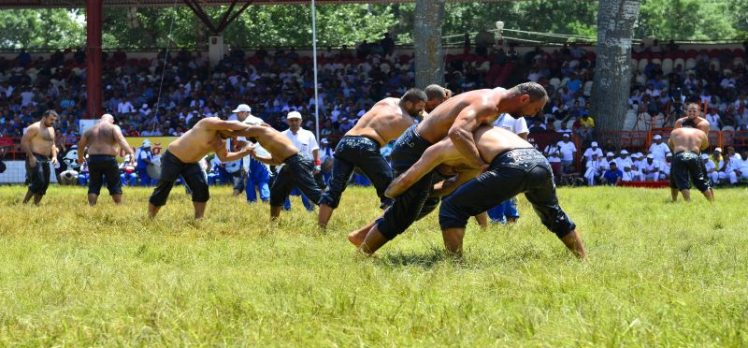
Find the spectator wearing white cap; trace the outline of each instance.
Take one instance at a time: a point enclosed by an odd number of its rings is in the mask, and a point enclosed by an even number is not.
[[[615,159],[616,165],[617,163],[617,168],[625,170],[626,166],[630,168],[633,164],[633,162],[629,155],[629,151],[625,149],[621,149],[623,150],[620,150],[620,156]]]
[[[154,155],[151,148],[152,146],[150,139],[145,139],[142,143],[141,147],[138,148],[135,155],[137,163],[136,168],[136,172],[139,180],[140,186],[150,186],[153,184],[153,180],[148,174],[147,167],[152,164]]]
[[[716,164],[710,160],[710,156],[708,154],[702,153],[700,157],[702,161],[704,168],[703,168],[708,178],[712,181],[712,185],[714,185],[718,182],[712,179],[717,178],[718,174]]]
[[[287,122],[290,128],[282,132],[282,133],[289,138],[295,147],[299,149],[299,155],[306,159],[312,160],[315,166],[313,174],[319,185],[323,183],[320,175],[321,167],[321,162],[319,154],[319,147],[315,136],[312,132],[302,128],[302,116],[300,112],[296,111],[292,111],[287,114]],[[302,195],[302,201],[305,207],[309,211],[313,211],[314,205],[295,187],[291,194],[297,193]]]
[[[748,150],[744,150],[742,154],[742,159],[736,159],[734,155],[730,160],[728,164],[728,175],[730,184],[737,184],[738,181],[742,179],[748,179]],[[740,156],[736,158],[741,158]]]
[[[592,142],[591,143],[591,147],[586,149],[583,155],[586,162],[587,161],[591,161],[593,157],[592,155],[595,154],[598,156],[598,159],[603,158],[603,152],[601,148],[599,148],[598,142],[594,141]]]
[[[661,171],[661,162],[655,160],[654,155],[650,153],[646,156],[646,160],[642,164],[641,170],[645,181],[657,181],[664,180],[665,178]]]
[[[661,177],[664,177],[665,180],[669,179],[672,162],[672,153],[667,153],[666,156],[665,161],[660,163],[660,169]]]
[[[560,150],[563,173],[568,173],[572,172],[573,168],[573,163],[575,154],[577,151],[576,147],[574,143],[570,141],[570,134],[564,133],[562,137],[562,140],[558,142],[557,146],[558,144]]]
[[[607,169],[607,162],[604,157],[600,156],[597,152],[593,152],[590,160],[586,162],[586,170],[584,176],[589,186],[594,186],[598,177]]]
[[[654,143],[651,144],[649,148],[649,152],[654,156],[654,160],[661,162],[665,161],[666,154],[671,153],[671,151],[668,145],[662,141],[662,136],[658,134],[653,136]]]
[[[722,155],[722,149],[719,147],[715,148],[715,149],[710,157],[710,161],[714,164],[715,169],[712,173],[708,173],[709,178],[715,186],[725,181],[729,182],[729,177],[727,172],[726,174],[726,163]]]
[[[270,195],[270,191],[269,187],[270,179],[270,171],[267,165],[250,156],[243,158],[242,166],[246,172],[246,180],[244,185],[247,202],[252,203],[257,201],[258,191],[260,200],[264,202],[268,202]],[[232,110],[232,114],[227,120],[237,120],[246,124],[253,125],[261,125],[265,123],[263,120],[251,114],[252,110],[250,106],[246,104],[239,104],[236,109]],[[255,153],[261,153],[266,152],[258,142],[255,146]],[[243,141],[248,141],[244,137],[240,137],[236,140]]]

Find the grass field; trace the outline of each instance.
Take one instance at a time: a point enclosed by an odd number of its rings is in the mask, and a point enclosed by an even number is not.
[[[0,187],[0,346],[352,346],[395,347],[418,346],[544,346],[620,346],[671,347],[748,346],[748,190],[717,190],[717,203],[711,206],[695,194],[693,203],[668,203],[669,191],[614,188],[560,189],[561,204],[578,225],[590,254],[588,263],[575,260],[552,233],[545,231],[523,197],[519,200],[523,219],[514,227],[493,226],[481,232],[471,221],[465,240],[465,258],[461,263],[444,258],[435,214],[411,227],[410,231],[383,248],[375,259],[359,258],[344,236],[378,214],[373,189],[349,188],[326,233],[316,230],[316,215],[305,213],[298,199],[278,224],[269,223],[267,205],[247,205],[242,198],[231,198],[229,188],[213,189],[205,221],[191,222],[191,204],[181,189],[174,189],[169,203],[154,222],[144,219],[149,190],[128,189],[123,207],[115,207],[106,195],[94,209],[85,205],[85,189],[52,187],[41,207],[21,206],[23,187]]]

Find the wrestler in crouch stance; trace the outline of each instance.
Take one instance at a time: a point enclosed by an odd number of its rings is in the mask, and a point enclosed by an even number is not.
[[[498,127],[482,126],[474,135],[479,154],[486,163],[490,163],[488,170],[482,173],[470,167],[451,139],[447,138],[428,148],[419,161],[404,173],[395,179],[386,192],[387,197],[396,197],[433,170],[457,172],[456,177],[445,182],[442,186],[442,195],[451,194],[442,201],[439,216],[445,246],[448,252],[458,256],[462,256],[462,243],[468,218],[481,212],[508,198],[523,192],[546,227],[557,235],[567,248],[580,258],[585,258],[586,252],[575,225],[559,206],[554,184],[552,170],[546,158],[530,144],[512,132]]]
[[[400,98],[386,98],[378,102],[365,114],[358,121],[355,126],[342,137],[335,149],[331,183],[328,189],[321,197],[318,221],[320,227],[325,228],[334,211],[338,206],[340,199],[355,168],[360,168],[373,184],[383,206],[387,206],[389,201],[384,195],[384,191],[393,179],[392,169],[380,152],[381,147],[400,136],[403,132],[421,118],[427,99],[426,93],[418,89],[410,89]]]
[[[419,160],[424,151],[430,146],[448,136],[458,151],[465,157],[466,163],[470,166],[484,170],[488,168],[488,164],[481,158],[473,138],[473,132],[483,125],[490,125],[503,113],[518,115],[534,116],[543,108],[548,98],[546,91],[541,85],[533,82],[526,82],[507,90],[502,88],[475,90],[452,97],[440,105],[422,122],[409,128],[395,143],[391,156],[393,169],[396,175],[403,173]],[[407,229],[421,214],[422,207],[429,198],[433,183],[432,174],[428,173],[395,199],[394,204],[387,209],[382,217],[362,228],[349,234],[348,239],[364,253],[372,254],[390,240]]]
[[[677,200],[678,192],[682,194],[685,201],[690,201],[690,196],[691,180],[694,184],[710,202],[714,202],[714,192],[710,186],[705,167],[699,156],[700,152],[707,149],[709,145],[708,136],[703,129],[705,130],[703,122],[691,122],[692,117],[679,124],[675,124],[677,128],[671,132],[668,143],[674,154],[671,167],[670,179],[671,195],[673,203]],[[698,104],[690,104],[688,108],[689,116],[698,113]]]
[[[294,187],[298,187],[308,199],[318,205],[321,197],[321,191],[313,175],[314,163],[309,159],[302,157],[299,153],[299,149],[295,147],[287,136],[264,123],[251,123],[245,130],[234,132],[238,136],[242,136],[259,143],[266,151],[267,155],[251,152],[254,158],[264,163],[278,166],[282,165],[270,189],[270,213],[272,221],[277,219],[285,201]]]
[[[28,190],[23,200],[23,204],[28,203],[31,198],[34,197],[33,205],[39,205],[42,198],[46,193],[50,182],[50,164],[55,165],[57,162],[57,148],[55,145],[55,138],[54,123],[56,122],[58,115],[54,110],[47,110],[42,115],[41,120],[30,125],[26,130],[21,140],[21,146],[27,157],[26,161],[28,174],[29,184]]]
[[[211,152],[215,153],[221,161],[233,161],[246,156],[252,152],[253,148],[249,143],[241,151],[228,153],[225,139],[236,136],[233,131],[240,131],[250,126],[237,121],[225,121],[215,117],[208,117],[197,122],[192,128],[177,139],[170,143],[167,149],[161,157],[161,175],[155,188],[149,200],[148,212],[149,218],[154,218],[162,206],[166,204],[170,192],[175,182],[181,175],[192,193],[195,219],[201,219],[204,214],[209,195],[208,183],[198,162],[206,155]]]
[[[118,163],[116,157],[120,148],[125,151],[134,162],[135,154],[127,142],[119,126],[114,124],[114,117],[110,114],[103,114],[98,123],[84,132],[78,143],[78,163],[82,165],[85,161],[85,153],[88,153],[89,182],[88,193],[88,201],[91,206],[96,205],[105,178],[107,185],[107,189],[116,205],[122,202],[122,190]]]

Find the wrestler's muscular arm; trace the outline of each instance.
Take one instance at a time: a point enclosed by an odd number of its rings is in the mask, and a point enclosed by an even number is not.
[[[236,121],[227,121],[221,120],[217,118],[209,118],[205,120],[206,129],[207,128],[211,130],[226,131],[240,131],[248,129],[249,125]]]
[[[23,134],[21,141],[21,147],[26,154],[28,161],[30,167],[32,168],[36,166],[37,160],[33,154],[32,143],[33,138],[38,135],[39,130],[37,126],[32,126],[27,129],[26,133]]]
[[[83,164],[85,161],[85,156],[86,148],[88,144],[88,137],[90,136],[91,130],[89,129],[84,132],[80,139],[78,143],[78,147],[77,156],[78,156],[77,161],[78,164]]]
[[[134,151],[127,141],[122,132],[120,126],[114,125],[114,133],[115,141],[119,144],[120,148],[130,155],[131,163],[135,163],[136,161]],[[80,145],[78,149],[81,149]]]
[[[439,189],[434,191],[434,195],[435,194],[441,197],[451,194],[452,192],[466,182],[476,177],[482,173],[479,169],[471,168],[466,168],[458,171],[458,175],[452,178],[445,180],[444,181]]]
[[[445,158],[449,151],[448,150],[450,143],[449,139],[445,139],[431,146],[424,152],[420,159],[405,172],[393,180],[385,192],[385,196],[389,198],[395,198],[400,195],[439,165],[444,162]]]
[[[248,144],[241,150],[237,152],[228,152],[225,141],[218,136],[220,135],[216,135],[211,144],[215,153],[222,162],[229,162],[238,160],[250,154],[254,150],[254,146]]]
[[[483,169],[487,168],[488,164],[483,161],[478,151],[473,134],[474,131],[483,124],[489,122],[491,118],[498,115],[498,108],[494,105],[490,104],[488,100],[481,100],[475,105],[471,105],[462,110],[458,115],[448,132],[448,136],[456,148],[465,158],[470,166]]]

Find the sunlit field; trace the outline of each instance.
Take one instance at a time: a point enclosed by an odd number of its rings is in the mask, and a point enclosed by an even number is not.
[[[270,223],[267,204],[248,205],[243,197],[231,197],[229,187],[213,188],[205,221],[193,222],[191,203],[181,188],[174,188],[170,201],[154,222],[145,218],[149,189],[125,189],[125,204],[116,208],[105,193],[96,207],[87,207],[85,188],[52,187],[40,207],[20,205],[25,187],[0,187],[0,346],[341,346],[403,347],[412,346],[544,346],[700,347],[748,345],[748,195],[747,189],[717,190],[717,204],[711,205],[693,191],[693,203],[669,203],[669,191],[615,188],[560,189],[561,204],[576,223],[588,247],[589,261],[579,263],[539,221],[523,196],[520,200],[521,222],[511,227],[496,225],[481,231],[472,221],[465,238],[465,258],[460,262],[444,257],[436,213],[418,223],[370,259],[359,257],[344,235],[380,214],[373,189],[349,188],[326,233],[316,229],[316,215],[305,212],[298,197],[293,199],[293,211],[283,213],[278,223]]]

